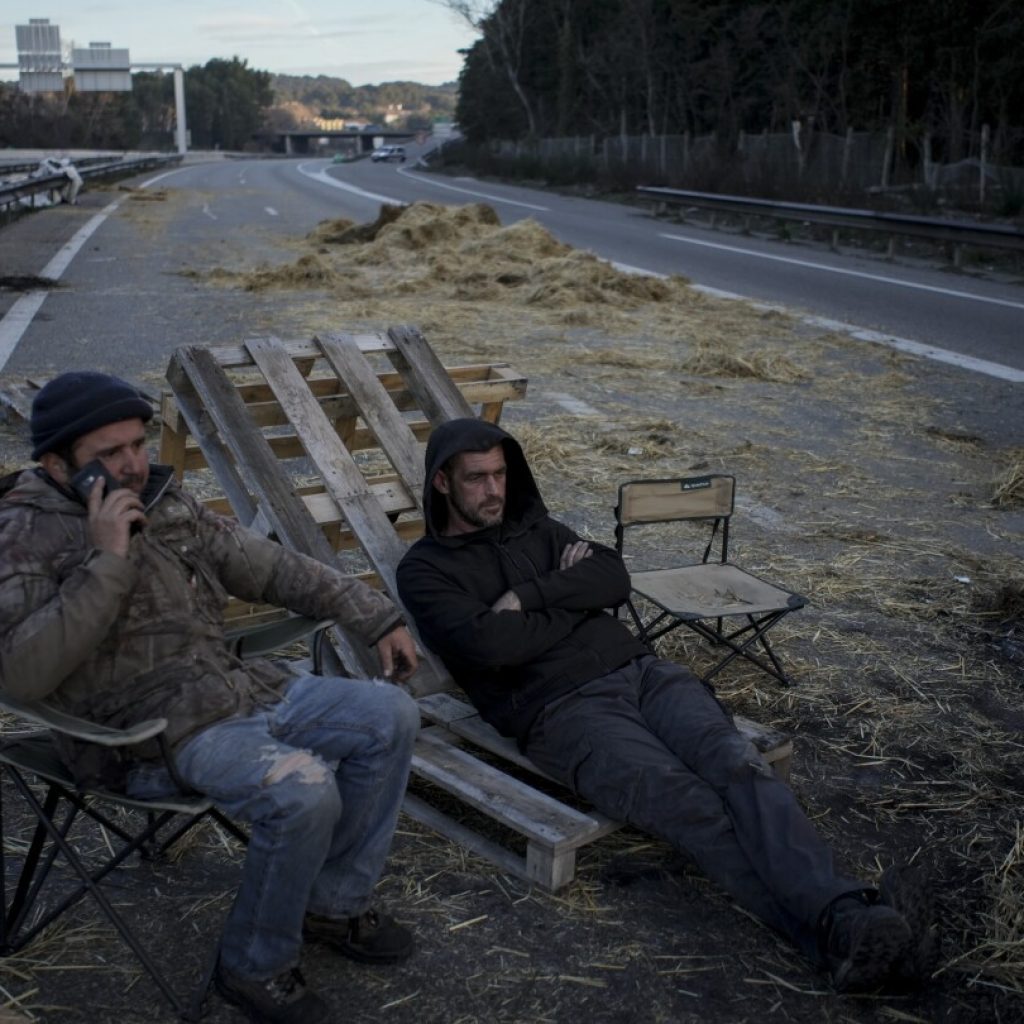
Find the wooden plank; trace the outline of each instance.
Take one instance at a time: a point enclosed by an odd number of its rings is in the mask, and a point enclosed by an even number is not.
[[[445,368],[457,385],[463,386],[491,382],[492,384],[521,382],[522,378],[509,369],[507,374],[495,373],[494,366],[507,366],[507,364],[467,364]],[[335,397],[343,399],[348,396],[343,382],[334,373],[308,378],[310,391],[319,398]],[[380,371],[376,374],[381,385],[399,401],[407,403],[406,408],[415,408],[415,401],[398,372],[392,369]],[[242,380],[237,385],[240,395],[247,404],[273,401],[273,393],[269,386],[258,381]]]
[[[207,350],[194,346],[177,349],[168,374],[190,426],[241,522],[248,524],[255,518],[256,507],[240,474],[244,473],[259,501],[259,508],[270,519],[281,542],[326,564],[334,564],[334,554],[322,532],[303,504],[294,500],[289,479],[260,432],[247,427],[245,407],[224,371]],[[377,664],[362,640],[342,625],[331,632],[342,648],[341,656],[352,672],[367,677],[377,675]],[[294,364],[289,359],[288,367],[298,377]],[[224,456],[229,451],[233,462]]]
[[[407,792],[403,800],[402,809],[405,814],[472,852],[509,874],[527,881],[532,881],[527,871],[525,858],[506,848],[457,821],[414,794]],[[555,891],[554,878],[537,881],[546,888]],[[566,851],[571,855],[573,851]]]
[[[331,424],[286,353],[272,337],[246,342],[248,350],[270,384],[324,482],[327,491],[335,501],[394,602],[400,607],[395,576],[397,566],[406,549],[349,452],[341,443]],[[424,656],[414,684],[433,688],[447,677],[440,663],[420,642]],[[278,533],[286,543],[310,554],[312,548],[301,546],[286,533]],[[299,508],[312,521],[302,503],[290,499],[292,511]],[[276,505],[268,513],[274,523],[282,512]],[[317,527],[317,544],[329,545]],[[414,623],[406,622],[410,632],[417,636]],[[256,467],[246,467],[251,476]],[[273,459],[268,446],[268,456]]]
[[[425,471],[416,438],[351,335],[338,333],[325,335],[320,339],[325,356],[359,407],[363,419],[408,489],[415,504],[422,511],[422,494]]]
[[[422,334],[414,326],[390,327],[387,333],[395,348],[389,356],[409,388],[416,397],[420,408],[434,427],[451,419],[474,416],[467,401],[449,376]]]
[[[209,405],[216,407],[225,402],[236,419],[244,414],[233,388],[223,373],[198,346],[183,346],[176,350],[168,367],[167,376],[178,406],[191,434],[202,451],[206,464],[210,467],[231,504],[235,515],[243,525],[248,525],[256,515],[256,505],[235,464],[237,455],[225,441],[224,424],[210,418],[206,411]]]
[[[268,443],[278,459],[305,457],[305,451],[299,439],[293,435],[268,438]],[[350,452],[362,451],[376,446],[376,440],[366,428],[355,430],[350,443],[346,445]],[[195,471],[206,467],[204,456],[200,450],[190,444],[186,450],[184,465],[185,471]],[[418,440],[425,440],[432,429],[427,421],[410,421],[410,427]]]
[[[37,390],[15,385],[0,387],[0,406],[5,414],[5,422],[30,422],[32,403]]]
[[[307,453],[324,482],[325,487],[358,537],[373,566],[386,582],[389,593],[397,594],[394,578],[395,570],[406,549],[396,536],[392,526],[351,455],[344,447],[322,409],[315,401],[291,361],[273,338],[247,341],[247,346],[254,360],[270,383]]]
[[[504,401],[521,399],[526,393],[527,380],[510,369],[473,366],[448,369],[468,404],[481,404],[484,408],[499,411]],[[288,422],[267,385],[239,384],[236,388],[245,402],[255,423],[259,426],[277,426]],[[310,382],[311,390],[318,398],[329,418],[336,421],[357,415],[358,409],[351,396],[339,393],[336,377],[328,381],[318,380]],[[412,391],[402,385],[398,372],[377,375],[396,408],[404,413],[418,408],[418,402]],[[186,430],[171,396],[164,399],[163,421],[171,430]],[[372,435],[363,427],[348,446],[352,450],[373,444]],[[489,369],[497,371],[495,375],[481,379],[479,374]],[[458,377],[460,369],[471,371],[475,376]],[[420,421],[410,421],[410,425],[419,425]],[[428,431],[418,436],[422,440]]]
[[[412,760],[412,769],[419,776],[458,796],[467,803],[528,838],[557,849],[580,846],[602,830],[604,822],[568,806],[453,745],[442,736],[423,729],[417,739]]]
[[[226,369],[250,367],[254,364],[246,342],[239,345],[216,346],[209,349],[214,359]],[[320,346],[312,339],[281,339],[280,343],[286,355],[293,360],[299,361],[305,358],[318,359],[321,355]],[[368,332],[355,335],[363,351],[370,352],[386,351],[394,347],[384,332]]]
[[[171,466],[179,483],[182,481],[185,464],[188,432],[186,428],[182,430],[177,430],[169,426],[166,421],[162,421],[161,426],[159,457],[159,462]],[[181,426],[185,427],[183,420]]]
[[[248,482],[245,487],[246,507],[240,511],[231,492],[228,497],[240,521],[247,525],[254,518],[256,509],[250,491],[258,497],[260,505],[278,530],[281,540],[298,550],[329,564],[333,561],[332,553],[315,522],[302,504],[294,501],[290,480],[261,433],[252,429],[246,411],[229,379],[207,350],[192,346],[176,353],[175,359],[197,391],[205,414],[216,430],[216,451],[226,448],[233,457],[232,475],[240,479],[239,472],[244,472]],[[206,430],[206,436],[197,438],[205,453],[212,431]],[[223,483],[222,469],[211,464],[218,479]]]

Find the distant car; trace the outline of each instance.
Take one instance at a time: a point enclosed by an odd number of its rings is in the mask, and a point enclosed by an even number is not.
[[[386,145],[378,148],[371,153],[371,162],[387,162],[394,161],[405,162],[406,157],[404,148],[402,146]]]

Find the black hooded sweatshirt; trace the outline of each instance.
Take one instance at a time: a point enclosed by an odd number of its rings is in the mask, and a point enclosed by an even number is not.
[[[649,651],[626,626],[605,611],[625,601],[630,589],[629,576],[618,553],[591,541],[592,554],[564,571],[558,568],[563,549],[581,538],[549,516],[519,444],[499,427],[485,421],[467,418],[449,421],[434,431],[427,446],[424,507],[427,535],[412,546],[397,569],[400,598],[415,621],[424,643],[438,655],[488,723],[523,746],[532,722],[543,706]],[[446,497],[432,486],[436,473],[454,454],[485,451],[502,444],[507,466],[505,515],[501,525],[446,537],[447,511]],[[509,589],[518,596],[522,611],[493,612],[490,606]]]

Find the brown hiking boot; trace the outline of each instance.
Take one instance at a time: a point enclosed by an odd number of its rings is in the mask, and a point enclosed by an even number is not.
[[[358,916],[336,919],[308,912],[305,916],[302,932],[306,938],[324,943],[343,955],[358,962],[382,964],[402,962],[413,952],[414,944],[412,933],[387,914],[371,909]]]
[[[883,873],[879,885],[879,902],[896,910],[906,919],[911,931],[911,941],[905,953],[894,966],[894,980],[908,987],[919,984],[935,972],[939,965],[941,933],[937,919],[927,870],[920,865],[891,867]]]
[[[861,992],[876,989],[889,980],[896,965],[906,953],[911,942],[911,930],[903,915],[888,905],[869,904],[854,895],[837,899],[827,911],[823,928],[823,954],[835,989],[839,992]]]
[[[328,1011],[326,1003],[315,993],[309,990],[299,969],[293,968],[269,979],[264,980],[247,978],[230,972],[218,963],[214,978],[215,987],[224,1000],[241,1008],[254,1024],[319,1024],[327,1019]]]

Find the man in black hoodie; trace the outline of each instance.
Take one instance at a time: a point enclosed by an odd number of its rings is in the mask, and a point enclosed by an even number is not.
[[[785,935],[809,958],[828,969],[837,990],[870,990],[898,976],[912,960],[914,939],[905,916],[870,887],[836,873],[831,855],[786,785],[776,779],[754,747],[738,732],[708,686],[682,666],[659,659],[607,610],[624,602],[630,590],[629,575],[615,550],[582,539],[548,514],[519,444],[499,427],[481,420],[458,418],[436,429],[427,445],[424,508],[428,534],[411,548],[398,568],[398,590],[426,645],[438,654],[485,719],[506,736],[512,736],[539,768],[564,782],[604,813],[662,838],[687,855],[748,910]]]

